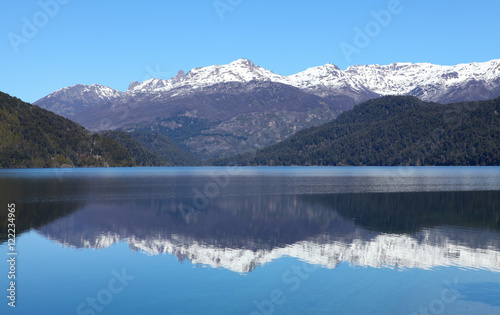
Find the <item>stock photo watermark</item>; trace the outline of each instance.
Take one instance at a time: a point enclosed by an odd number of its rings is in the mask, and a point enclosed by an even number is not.
[[[96,295],[92,297],[87,297],[85,301],[80,304],[76,307],[76,314],[81,315],[95,315],[97,311],[99,313],[104,311],[106,306],[108,306],[112,302],[115,295],[119,294],[129,285],[129,281],[133,280],[137,277],[126,274],[125,268],[122,268],[121,273],[118,272],[114,269],[111,271],[112,277],[108,282],[106,287],[98,291]]]
[[[48,24],[50,20],[57,16],[60,11],[62,5],[68,4],[71,0],[41,0],[37,3],[41,10],[36,11],[30,18],[25,16],[21,18],[22,25],[19,32],[9,32],[7,36],[14,52],[19,53],[21,44],[27,45],[31,39],[32,39],[38,34],[40,30]]]
[[[240,174],[243,169],[242,167],[225,167],[220,170],[211,172],[210,175],[211,181],[205,184],[202,190],[193,187],[193,197],[190,205],[183,203],[178,204],[178,208],[186,223],[191,222],[194,217],[202,210],[208,207],[211,201],[212,200],[220,195],[221,191],[227,187],[230,183],[231,177]]]
[[[69,162],[61,158],[59,161],[58,157],[53,159],[51,166],[54,171],[59,182],[63,182],[64,175],[71,171],[72,168],[81,166],[83,159],[79,152],[83,152],[86,147],[85,141],[82,141],[73,146],[66,145],[66,151],[74,153],[76,159]],[[124,122],[136,108],[127,103],[111,107],[112,119],[108,117],[104,117],[99,120],[97,131],[103,131],[112,130],[119,126],[121,122]],[[162,71],[160,65],[156,64],[154,67],[150,65],[146,66],[144,69],[146,73],[143,78],[143,82],[153,78],[165,80],[168,79],[168,72]],[[135,82],[128,88],[132,88],[141,83]],[[94,155],[94,158],[98,160],[103,158],[102,156]],[[105,162],[103,166],[108,166]]]
[[[143,78],[143,81],[146,81],[150,79],[160,79],[165,80],[169,79],[168,74],[168,72],[165,72],[160,69],[160,65],[158,64],[157,63],[154,69],[152,66],[148,65],[145,69],[147,73]]]
[[[168,80],[168,72],[162,71],[160,65],[156,64],[154,68],[150,65],[146,66],[144,70],[148,73],[143,76],[143,82],[151,79],[155,79]],[[121,122],[125,121],[130,114],[133,108],[127,103],[120,106],[114,106],[110,109],[113,113],[113,117],[115,122]],[[114,129],[113,122],[110,118],[105,117],[101,119],[98,125],[98,129],[101,131]],[[140,83],[134,82],[136,86]]]
[[[351,63],[353,54],[360,54],[362,50],[368,47],[373,39],[381,34],[382,30],[390,25],[393,19],[393,16],[400,14],[403,10],[403,6],[399,0],[390,0],[387,4],[386,8],[378,11],[371,10],[370,13],[372,19],[365,24],[364,27],[354,27],[354,36],[352,42],[348,43],[344,41],[340,43],[340,47],[345,59]]]
[[[7,290],[8,294],[7,297],[9,306],[15,308],[16,306],[16,260],[17,256],[16,243],[16,207],[15,203],[7,204],[8,214],[8,223],[7,227],[8,231],[8,237],[7,241],[8,251],[7,253],[8,257],[7,261],[9,265],[9,269],[7,277],[9,281],[8,284],[9,288]]]
[[[225,17],[226,14],[233,11],[245,1],[243,0],[216,0],[212,2],[213,7],[221,21],[224,21]]]
[[[457,289],[459,284],[457,278],[455,278],[453,283],[447,280],[444,281],[445,288],[442,289],[438,298],[433,299],[428,305],[420,307],[418,312],[413,312],[412,315],[421,315],[438,314],[442,314],[446,311],[446,306],[452,303],[460,297],[460,293]]]
[[[294,265],[283,272],[281,278],[282,284],[286,287],[287,291],[282,288],[278,288],[274,289],[270,292],[269,296],[262,300],[254,300],[253,305],[257,310],[250,313],[250,315],[270,315],[274,313],[277,307],[285,303],[287,300],[286,292],[291,291],[293,292],[298,290],[301,286],[303,282],[309,278],[311,274],[319,268],[317,265],[311,265],[304,263],[301,265]]]

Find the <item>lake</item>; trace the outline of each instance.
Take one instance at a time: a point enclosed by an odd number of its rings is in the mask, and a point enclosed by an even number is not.
[[[0,170],[1,204],[0,281],[4,294],[0,308],[1,314],[356,314],[500,314],[500,167],[181,167],[161,168],[117,168]],[[16,243],[13,249],[8,246],[8,203],[15,205]],[[15,256],[15,309],[8,305],[10,261]]]

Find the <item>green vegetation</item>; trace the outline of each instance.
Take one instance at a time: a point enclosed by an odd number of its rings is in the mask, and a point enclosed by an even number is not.
[[[6,94],[0,92],[0,167],[5,168],[38,167],[89,166],[129,166],[134,165],[133,161],[127,151],[116,142],[91,133],[79,125],[67,119],[52,113],[37,106],[33,106]]]
[[[142,166],[160,166],[173,165],[169,159],[163,159],[157,155],[151,152],[147,149],[140,143],[133,138],[130,134],[124,131],[105,131],[99,133],[102,137],[106,139],[110,139],[116,142],[122,146],[130,155],[134,159],[135,165]]]
[[[0,92],[0,168],[26,168],[69,167],[127,166],[149,166],[174,165],[180,160],[186,160],[187,153],[171,145],[164,148],[161,156],[152,153],[127,133],[114,131],[95,134],[88,131],[81,126],[63,117]]]
[[[130,136],[148,150],[152,152],[162,160],[167,161],[173,165],[180,166],[196,166],[201,164],[200,160],[196,158],[193,154],[177,146],[166,136],[157,132],[147,131],[136,131],[130,133]]]
[[[84,205],[76,202],[40,202],[38,203],[16,203],[16,212],[18,213],[16,216],[16,236],[20,236],[22,233],[30,231],[32,229],[37,229],[73,213],[80,209]],[[0,216],[0,245],[8,241],[8,225],[9,223],[7,214]]]
[[[359,105],[325,125],[304,130],[281,142],[257,151],[210,162],[215,165],[376,165],[500,165],[500,98],[486,101],[450,104],[446,105],[424,102],[414,97],[400,96],[388,96],[368,101]],[[200,161],[191,153],[178,147],[166,136],[160,132],[144,131],[125,132],[121,131],[110,131],[94,134],[72,121],[0,92],[0,168],[120,166],[201,165]]]
[[[229,158],[212,161],[213,165],[327,165],[332,166],[349,165],[360,166],[364,165],[381,166],[406,165],[500,165],[500,98],[487,101],[450,104],[446,105],[424,102],[414,97],[404,96],[387,96],[365,102],[342,114],[335,120],[324,125],[304,130],[281,142],[257,151]]]
[[[191,117],[187,116],[182,113],[178,113],[166,119],[159,119],[157,118],[152,128],[146,128],[140,130],[150,130],[152,129],[159,133],[164,135],[176,143],[180,144],[184,141],[193,137],[197,136],[202,135],[204,130],[207,130],[213,127],[214,123],[211,123],[206,120],[195,117]],[[175,128],[167,127],[173,125],[177,126]]]

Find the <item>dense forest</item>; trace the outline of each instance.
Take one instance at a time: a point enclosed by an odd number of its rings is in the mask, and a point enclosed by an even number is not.
[[[150,166],[156,166],[160,165],[171,166],[191,166],[200,165],[201,161],[189,152],[176,146],[168,137],[159,133],[151,131],[135,131],[131,132],[119,131],[105,131],[98,134],[117,142],[125,148],[133,157],[137,165]]]
[[[161,159],[175,166],[196,166],[201,164],[201,161],[188,151],[180,148],[168,137],[160,133],[148,130],[150,131],[136,131],[130,132],[130,136],[148,150],[153,153]]]
[[[88,167],[93,166],[150,166],[171,165],[175,164],[151,152],[125,132],[109,132],[97,134],[89,132],[81,126],[63,117],[0,92],[0,168]],[[175,152],[171,155],[175,157]]]
[[[324,125],[303,130],[283,141],[257,151],[219,160],[212,161],[212,165],[274,165],[278,166],[297,165],[323,165],[334,166],[351,165],[355,166],[438,165],[500,165],[500,98],[486,101],[457,103],[446,105],[421,101],[415,97],[405,96],[388,96],[368,101],[356,106],[350,111],[344,112],[336,119]]]
[[[121,145],[130,155],[133,159],[135,164],[139,166],[150,166],[173,165],[167,160],[163,159],[155,154],[151,152],[143,146],[131,136],[128,132],[122,131],[105,131],[98,134],[104,138],[110,139]]]

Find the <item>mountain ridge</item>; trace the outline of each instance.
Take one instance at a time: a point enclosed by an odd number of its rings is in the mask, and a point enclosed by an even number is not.
[[[99,91],[101,100],[107,100],[137,93],[166,92],[179,88],[190,89],[196,89],[222,83],[234,82],[247,83],[254,81],[266,81],[287,84],[321,96],[329,95],[343,89],[347,89],[358,93],[369,92],[378,95],[411,95],[416,96],[426,101],[448,101],[440,94],[432,93],[432,89],[454,88],[463,83],[470,83],[470,81],[483,82],[484,88],[492,93],[483,99],[493,98],[500,95],[500,59],[495,59],[485,62],[464,63],[450,66],[444,66],[427,63],[394,63],[387,65],[374,64],[370,65],[355,65],[343,70],[333,64],[312,67],[298,73],[287,76],[280,75],[256,65],[252,61],[245,59],[239,59],[226,65],[215,65],[204,67],[197,67],[186,73],[181,70],[173,77],[167,80],[154,78],[141,82],[131,82],[128,89],[122,92],[109,87],[96,84],[92,85],[84,85],[78,84],[60,89],[38,100],[34,103],[50,110],[58,110],[49,104],[47,100],[52,99],[69,90],[85,88],[89,89],[93,88]],[[421,91],[417,88],[424,85]]]
[[[453,66],[442,66],[425,63],[396,63],[385,65],[352,66],[343,71],[333,64],[310,68],[291,76],[283,76],[261,67],[246,59],[239,59],[228,64],[194,68],[186,73],[181,70],[171,80],[151,79],[141,82],[132,82],[127,90],[122,92],[101,86],[77,86],[60,90],[36,102],[40,106],[56,112],[70,113],[68,117],[92,131],[114,130],[159,132],[173,140],[177,146],[188,150],[201,160],[228,157],[262,148],[282,140],[305,128],[321,125],[335,118],[342,112],[352,109],[356,104],[385,95],[411,95],[423,100],[446,104],[467,101],[485,100],[500,96],[500,59],[479,63],[461,64]]]

